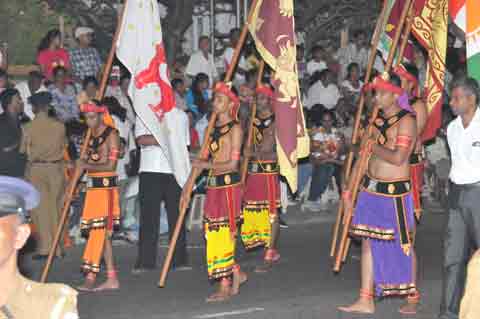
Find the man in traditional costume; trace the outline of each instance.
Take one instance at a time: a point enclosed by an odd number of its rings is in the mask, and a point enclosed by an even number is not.
[[[83,213],[81,219],[81,230],[88,238],[84,252],[82,269],[86,274],[85,283],[78,289],[85,291],[99,291],[119,288],[119,284],[114,263],[111,238],[114,228],[119,225],[120,219],[118,184],[116,166],[120,151],[119,133],[113,126],[113,122],[105,106],[100,106],[98,102],[94,101],[81,105],[81,111],[85,116],[86,122],[91,132],[91,137],[89,141],[86,156],[77,162],[77,168],[82,172],[86,171],[87,177],[87,189]],[[102,255],[107,269],[107,278],[106,282],[94,289],[97,274],[100,270]]]
[[[279,223],[280,194],[279,171],[276,154],[275,129],[275,118],[271,102],[273,95],[272,89],[266,85],[260,85],[256,90],[257,113],[254,119],[253,150],[247,150],[252,159],[248,165],[248,175],[245,188],[243,214],[244,220],[241,233],[243,243],[247,250],[259,247],[265,247],[264,264],[260,267],[256,268],[256,272],[267,272],[280,258],[276,246],[280,228]]]
[[[379,105],[381,112],[374,122],[373,136],[364,136],[361,146],[361,156],[369,156],[367,173],[362,181],[350,230],[351,235],[362,238],[361,279],[360,297],[355,303],[347,307],[339,307],[340,311],[355,313],[371,313],[375,311],[374,296],[381,297],[396,295],[412,298],[417,297],[417,290],[414,282],[413,267],[414,249],[409,235],[414,223],[413,197],[411,189],[409,157],[414,149],[417,136],[416,131],[416,123],[412,108],[399,98],[406,92],[401,88],[401,82],[398,76],[386,74],[375,79],[369,88],[376,90],[375,100]],[[346,190],[342,195],[346,209],[351,208],[352,204],[350,191]],[[350,179],[348,189],[352,189],[354,179]],[[359,169],[358,160],[353,172]],[[404,306],[399,310],[404,313]]]
[[[415,113],[417,128],[417,136],[418,136],[414,150],[410,158],[410,172],[412,187],[412,193],[414,205],[414,209],[416,221],[419,222],[422,214],[421,199],[421,195],[423,184],[425,161],[423,142],[421,139],[422,134],[427,122],[428,114],[426,105],[420,96],[419,77],[419,72],[417,67],[412,64],[400,64],[394,69],[394,73],[401,79],[401,86],[406,92],[410,104]],[[418,304],[420,300],[420,295],[418,292],[415,296],[411,296],[408,300],[407,304],[402,311],[408,313],[415,313]],[[414,254],[413,261],[413,270],[414,282],[417,286],[417,259]],[[415,242],[416,232],[416,224],[414,223],[412,231],[412,241]]]
[[[394,73],[400,78],[402,83],[401,86],[406,92],[405,98],[408,98],[410,104],[415,112],[417,127],[417,136],[421,136],[426,124],[428,115],[426,105],[419,95],[420,89],[419,91],[418,78],[419,76],[417,67],[411,64],[398,65],[394,70]],[[421,200],[421,193],[423,185],[423,178],[425,162],[424,150],[422,141],[419,137],[416,142],[415,148],[411,156],[410,161],[412,187],[412,191],[414,203],[415,216],[418,222],[419,221],[422,213]]]
[[[209,279],[219,281],[218,291],[207,298],[207,302],[219,302],[227,300],[238,293],[240,285],[248,279],[235,261],[235,246],[238,226],[241,221],[242,188],[239,170],[240,154],[243,132],[237,117],[239,105],[239,99],[231,90],[231,85],[219,81],[214,88],[215,96],[213,104],[213,110],[217,115],[215,127],[211,135],[208,151],[210,160],[193,160],[192,166],[201,169],[210,170],[207,182],[207,191],[204,212],[204,225],[206,242],[207,264]],[[183,201],[188,196],[182,196]]]

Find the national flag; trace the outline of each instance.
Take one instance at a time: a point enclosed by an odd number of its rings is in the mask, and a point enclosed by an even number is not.
[[[467,67],[469,76],[480,82],[480,1],[476,0],[450,0],[450,14],[456,25],[465,32],[467,55]]]
[[[421,137],[423,141],[427,141],[435,137],[439,128],[441,127],[442,117],[443,93],[444,89],[446,52],[447,46],[448,10],[448,0],[414,0],[415,10],[419,14],[415,16],[412,28],[412,32],[419,42],[428,52],[427,73],[424,96],[428,112],[428,119],[424,130]]]
[[[287,180],[293,193],[297,188],[297,159],[309,156],[309,139],[306,129],[300,95],[298,76],[296,64],[296,44],[293,0],[258,0],[254,9],[253,18],[249,26],[250,32],[255,42],[257,50],[265,61],[273,70],[272,84],[275,88],[273,100],[276,122],[276,129],[277,155],[281,173]]]
[[[186,150],[175,147],[175,136],[169,133],[169,127],[172,123],[168,113],[175,107],[175,96],[168,77],[168,69],[163,42],[158,2],[154,0],[128,0],[125,7],[116,50],[117,57],[133,76],[129,89],[129,94],[138,117],[153,135],[158,142],[170,164],[178,183],[183,186],[187,179],[190,168],[190,161],[178,160],[179,156],[184,158]]]
[[[381,29],[382,32],[380,38],[378,49],[381,53],[384,60],[386,61],[388,57],[393,42],[394,36],[398,28],[399,23],[403,9],[405,5],[406,0],[386,0],[384,3],[387,7],[385,15],[387,17],[384,21],[383,26]],[[407,61],[413,61],[413,47],[411,41],[409,41],[405,49],[403,58]]]

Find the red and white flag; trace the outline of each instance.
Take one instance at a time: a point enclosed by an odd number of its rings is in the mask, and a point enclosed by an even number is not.
[[[163,44],[162,31],[158,4],[157,0],[128,0],[124,9],[123,19],[118,39],[116,53],[118,58],[129,71],[132,76],[129,92],[137,115],[156,139],[169,162],[170,166],[174,172],[178,183],[183,186],[188,176],[190,169],[190,162],[183,159],[188,156],[187,150],[176,146],[175,136],[169,133],[169,113],[175,106],[175,96],[169,80],[168,68]]]

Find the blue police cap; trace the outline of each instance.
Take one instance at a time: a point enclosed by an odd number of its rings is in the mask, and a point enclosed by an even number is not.
[[[37,206],[40,201],[40,194],[31,184],[21,179],[7,176],[0,176],[0,218],[10,215],[17,214],[23,222],[27,221],[29,214],[28,212]]]

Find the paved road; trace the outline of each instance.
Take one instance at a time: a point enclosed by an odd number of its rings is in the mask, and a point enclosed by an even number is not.
[[[204,244],[198,231],[189,235],[190,245],[189,252],[194,271],[169,274],[166,288],[161,289],[156,287],[160,271],[148,273],[138,277],[129,274],[137,252],[134,246],[124,245],[116,246],[115,250],[122,287],[120,291],[95,294],[80,294],[79,305],[82,318],[95,319],[203,319],[216,318],[239,319],[312,319],[317,318],[328,319],[340,318],[403,318],[396,312],[402,300],[389,299],[378,302],[376,316],[347,316],[336,311],[336,305],[352,302],[358,293],[359,283],[359,248],[354,247],[346,264],[340,274],[334,275],[331,270],[331,261],[328,256],[333,218],[333,213],[302,213],[298,210],[292,209],[287,217],[291,225],[289,229],[282,232],[280,243],[282,258],[281,263],[269,275],[259,275],[251,272],[261,259],[261,252],[246,253],[241,251],[240,262],[244,269],[250,274],[249,281],[241,290],[241,294],[227,303],[211,305],[204,302],[205,297],[214,290],[207,280],[204,262]],[[414,318],[435,318],[439,303],[441,284],[441,245],[442,231],[445,215],[434,209],[430,209],[421,223],[417,240],[417,250],[420,257],[420,287],[423,297],[421,312]],[[49,280],[75,285],[83,278],[78,270],[81,252],[80,247],[69,251],[68,256],[64,259],[55,263]],[[34,276],[38,276],[42,264],[30,262],[26,257],[27,267]],[[166,249],[162,247],[160,253],[162,258]]]

